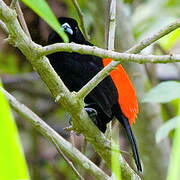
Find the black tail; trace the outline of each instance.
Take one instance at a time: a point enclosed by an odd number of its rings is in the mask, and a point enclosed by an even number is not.
[[[133,154],[137,168],[138,171],[142,172],[142,169],[140,160],[138,151],[135,138],[131,129],[131,127],[127,118],[122,114],[121,115],[121,119],[120,121],[125,129],[129,140],[130,141],[133,153]]]
[[[131,144],[133,154],[133,158],[134,157],[137,168],[138,171],[142,172],[142,169],[140,160],[138,151],[135,138],[131,129],[131,127],[128,120],[123,114],[121,111],[120,106],[119,108],[119,104],[118,106],[114,106],[115,110],[114,108],[114,112],[115,116],[123,126],[124,127],[127,134],[129,140]]]

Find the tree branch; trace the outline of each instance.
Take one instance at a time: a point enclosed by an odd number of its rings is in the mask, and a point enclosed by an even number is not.
[[[11,9],[15,9],[16,8],[16,4],[18,0],[12,0],[10,6]]]
[[[48,139],[54,144],[57,145],[59,152],[59,149],[74,161],[77,162],[90,173],[95,177],[100,180],[103,179],[110,179],[106,174],[93,163],[78,150],[76,148],[72,148],[72,145],[62,137],[56,132],[48,125],[42,120],[34,113],[28,108],[24,105],[19,102],[11,95],[5,90],[2,88],[0,88],[0,89],[4,94],[8,100],[10,104],[11,107],[22,117],[26,120],[30,122],[40,133]]]
[[[109,24],[108,31],[109,29],[107,36],[108,36],[107,39],[107,49],[112,50],[114,50],[115,35],[116,23],[116,0],[112,0],[108,1],[109,8],[109,12],[107,22],[108,20]],[[112,132],[112,121],[107,124],[106,135],[106,137],[111,140]]]
[[[74,166],[72,162],[70,161],[59,147],[58,144],[57,144],[55,139],[53,138],[52,137],[52,141],[56,148],[59,153],[67,163],[70,167],[77,177],[78,179],[83,180],[85,179],[82,177]]]
[[[23,13],[20,6],[19,1],[17,1],[16,4],[16,9],[18,16],[20,22],[22,27],[29,38],[31,38],[31,36],[26,23],[24,17]]]
[[[0,20],[0,27],[3,31],[4,33],[9,34],[8,28],[7,27],[4,22]]]
[[[85,37],[85,39],[89,40],[90,39],[86,29],[85,27],[84,18],[83,12],[81,10],[76,0],[72,0],[72,4],[73,3],[76,10],[78,14],[80,21],[80,25],[82,30]]]
[[[10,8],[13,9],[15,9],[18,15],[18,17],[22,27],[27,35],[31,38],[31,36],[28,29],[27,25],[25,21],[24,16],[22,11],[18,0],[12,0],[11,5],[10,3]]]
[[[154,42],[158,40],[166,35],[180,27],[180,19],[178,19],[174,22],[173,22],[170,24],[160,29],[159,31],[145,39],[141,41],[137,44],[128,50],[127,53],[131,53],[136,54],[138,53],[145,48],[150,45]]]
[[[114,50],[115,35],[116,21],[116,0],[111,0],[110,4],[109,15],[109,28],[108,39],[107,37],[108,41],[107,43],[108,45],[108,49],[110,50]]]
[[[40,51],[41,56],[46,55],[48,55],[57,52],[76,52],[81,54],[85,54],[94,55],[103,58],[111,58],[115,61],[121,61],[116,63],[120,64],[120,62],[132,62],[141,64],[148,63],[169,63],[180,62],[180,54],[174,55],[173,54],[167,55],[145,55],[137,54],[123,53],[115,52],[111,50],[108,50],[100,48],[94,46],[82,45],[74,43],[58,43],[50,45],[41,48]]]

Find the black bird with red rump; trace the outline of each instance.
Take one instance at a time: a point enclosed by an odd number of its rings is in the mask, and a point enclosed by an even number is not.
[[[111,71],[110,75],[107,77],[88,94],[84,99],[85,103],[85,109],[92,120],[99,129],[101,131],[104,133],[106,129],[106,124],[110,122],[115,116],[125,129],[127,135],[132,147],[133,154],[138,171],[142,171],[142,169],[135,138],[131,129],[131,126],[135,121],[138,111],[138,105],[135,91],[133,86],[127,74],[120,64],[115,70]],[[72,52],[73,53],[65,52],[58,52],[47,56],[51,64],[57,73],[63,81],[70,91],[78,91],[92,78],[107,65],[113,60],[109,58],[103,59],[99,57],[91,55],[83,55],[78,53]],[[90,42],[86,41],[81,31],[78,26],[78,24],[75,19],[70,18],[62,17],[58,19],[61,25],[63,30],[69,38],[69,42],[72,42],[84,45],[88,45],[93,46]],[[48,44],[58,43],[63,41],[59,35],[53,30],[48,37]]]

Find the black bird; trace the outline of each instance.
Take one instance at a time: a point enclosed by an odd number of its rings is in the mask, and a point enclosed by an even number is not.
[[[120,64],[116,69],[112,71],[108,77],[107,77],[97,86],[85,97],[85,108],[90,117],[98,128],[104,133],[106,129],[106,124],[116,117],[123,126],[124,127],[132,147],[133,154],[138,171],[142,171],[142,169],[135,139],[131,129],[131,126],[135,121],[138,111],[138,105],[135,91],[132,84],[127,75],[125,71]],[[101,70],[108,64],[113,60],[111,58],[103,59],[99,57],[91,55],[83,55],[75,52],[71,53],[65,52],[58,52],[47,56],[51,64],[57,73],[63,81],[70,91],[78,91],[92,78]],[[61,17],[58,19],[62,27],[62,28],[69,38],[69,42],[72,42],[84,45],[88,45],[93,46],[90,42],[86,41],[83,35],[78,26],[78,23],[72,18]],[[52,44],[54,43],[63,42],[60,36],[53,30],[49,35],[47,44]]]

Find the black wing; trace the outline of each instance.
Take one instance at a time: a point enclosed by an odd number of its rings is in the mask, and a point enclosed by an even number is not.
[[[98,57],[89,55],[81,55],[77,53],[73,53],[59,52],[61,53],[56,53],[48,56],[52,65],[65,84],[70,90],[71,91],[78,91],[92,78],[103,68],[102,59]],[[118,95],[117,96],[117,91],[110,76],[108,76],[96,87],[95,87],[85,99],[86,104],[87,103],[96,103],[103,111],[108,117],[112,117],[112,113],[111,109],[113,105],[117,103]]]

